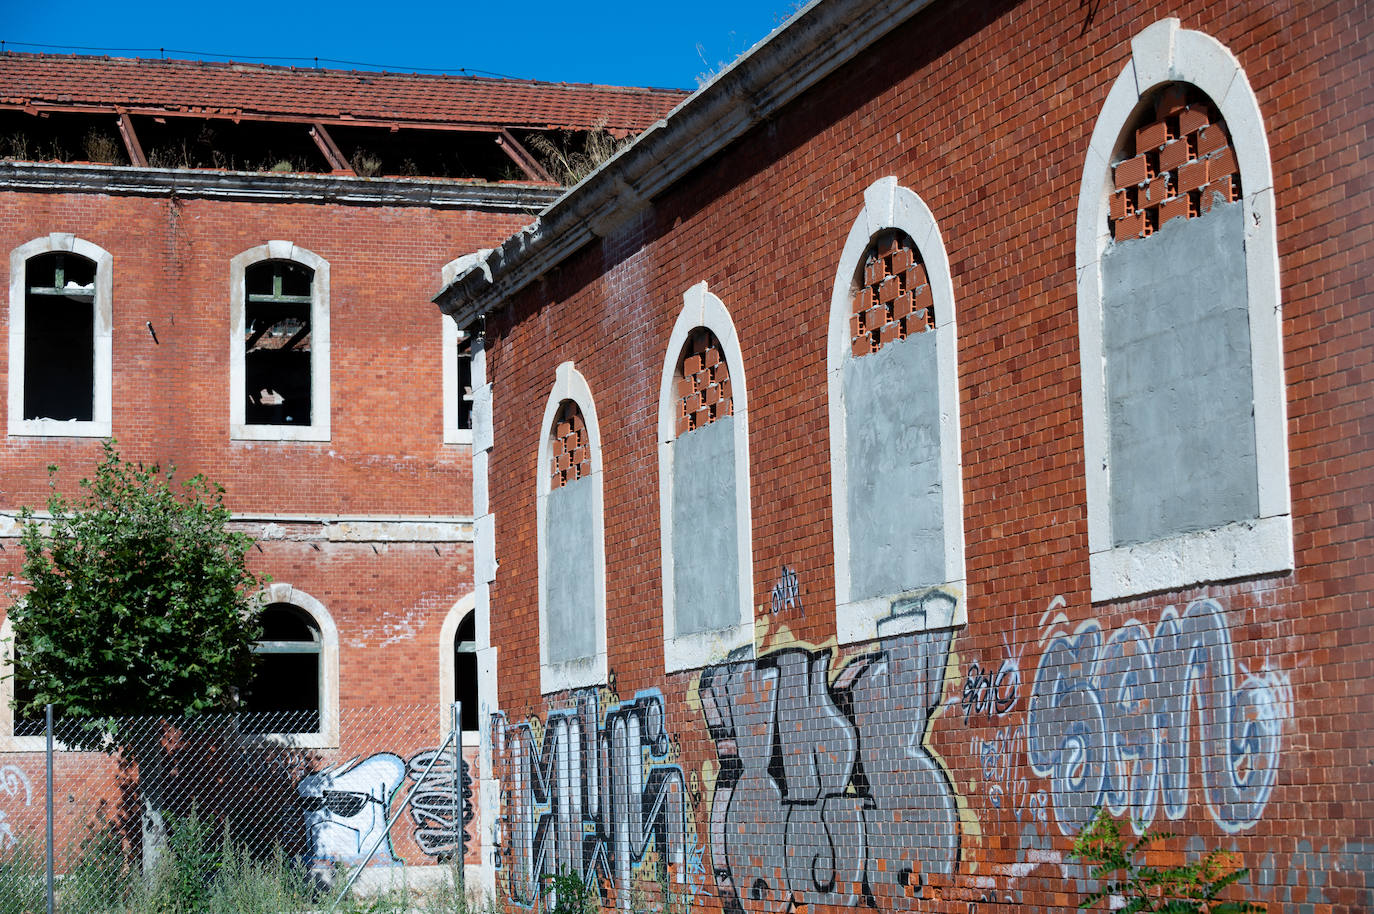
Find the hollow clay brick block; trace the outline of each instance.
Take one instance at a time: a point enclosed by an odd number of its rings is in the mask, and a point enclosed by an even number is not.
[[[876,258],[866,265],[864,279],[865,285],[871,286],[881,282],[885,274],[885,266],[880,258]]]
[[[899,294],[894,301],[892,311],[892,316],[894,320],[899,320],[909,314],[912,309],[912,294],[909,290]]]
[[[720,391],[722,399],[729,399],[731,396],[731,387],[728,377],[718,382],[717,386]]]
[[[1200,193],[1200,209],[1201,213],[1208,213],[1214,204],[1233,202],[1236,197],[1232,176],[1228,175],[1209,183]]]
[[[694,388],[694,384],[693,377],[686,377],[678,378],[676,382],[676,391],[678,397],[684,397],[690,394]]]
[[[712,367],[720,362],[720,352],[718,348],[713,347],[704,352],[704,366],[708,368]]]
[[[679,436],[690,430],[690,423],[689,418],[685,415],[681,415],[677,418],[675,435]]]
[[[559,438],[566,437],[570,429],[568,422],[560,422],[556,424],[555,431],[555,436]]]
[[[872,331],[882,326],[887,320],[885,306],[879,305],[866,312],[864,316],[864,327],[866,331]]]
[[[1161,227],[1173,219],[1181,217],[1186,219],[1192,214],[1190,197],[1185,193],[1165,201],[1159,208],[1159,218]]]
[[[930,285],[925,285],[913,292],[912,299],[912,310],[925,309],[933,309],[933,294]]]
[[[1143,153],[1120,163],[1115,167],[1114,176],[1115,184],[1118,189],[1134,187],[1146,182],[1151,176],[1151,169]]]
[[[709,406],[715,405],[720,400],[720,393],[719,388],[715,386],[711,386],[705,391],[704,398],[705,404]]]
[[[566,449],[566,445],[563,439],[558,438],[554,438],[552,444],[552,448],[554,456],[563,453]]]
[[[577,431],[583,429],[584,425],[580,412],[573,412],[569,418],[569,425],[572,430]]]
[[[590,475],[591,469],[589,459],[578,466],[578,472],[579,478],[584,478]]]
[[[1143,236],[1145,225],[1145,216],[1143,212],[1137,212],[1115,221],[1113,228],[1113,237],[1115,241],[1123,241]]]
[[[702,406],[702,396],[700,392],[696,392],[686,399],[686,407],[688,412],[695,412]]]
[[[1174,171],[1189,161],[1191,157],[1190,152],[1190,145],[1189,140],[1185,137],[1166,144],[1160,153],[1159,162],[1160,171]]]
[[[1214,153],[1209,160],[1208,171],[1210,175],[1218,177],[1225,175],[1232,175],[1236,173],[1238,168],[1234,150],[1231,146],[1226,146]]]
[[[566,452],[558,456],[557,461],[558,470],[566,470],[571,464],[570,456]]]
[[[697,428],[703,427],[711,422],[714,417],[710,408],[703,405],[694,415],[694,421]]]
[[[906,277],[906,289],[913,290],[920,286],[927,284],[928,280],[927,274],[922,263],[915,263],[912,267],[908,269]]]
[[[732,415],[733,411],[733,407],[732,400],[722,400],[717,407],[717,417]]]
[[[891,276],[884,280],[879,290],[879,301],[884,304],[893,301],[900,291],[900,282],[896,276]]]
[[[869,354],[872,350],[869,337],[866,333],[856,337],[851,342],[852,356],[859,357]]]
[[[1156,206],[1161,203],[1170,196],[1169,182],[1167,173],[1156,176],[1151,180],[1146,190],[1144,201],[1147,205]]]
[[[709,372],[704,370],[698,372],[692,376],[693,380],[693,388],[692,392],[702,392],[710,385]]]
[[[1209,112],[1206,107],[1193,104],[1179,115],[1179,129],[1180,135],[1192,134],[1209,124]]]
[[[1156,102],[1156,118],[1161,119],[1182,113],[1185,109],[1186,91],[1182,85],[1173,84],[1164,88],[1160,93]]]
[[[1167,122],[1163,121],[1157,121],[1136,130],[1136,150],[1138,154],[1144,153],[1162,147],[1168,140],[1172,139]]]
[[[1210,155],[1226,147],[1228,143],[1225,133],[1220,125],[1212,124],[1198,131],[1198,136],[1196,154],[1200,156]]]
[[[1128,200],[1126,190],[1119,190],[1112,195],[1110,201],[1110,209],[1109,213],[1111,219],[1119,219],[1130,213],[1133,209]]]
[[[1208,160],[1202,159],[1188,163],[1179,170],[1178,179],[1178,192],[1185,193],[1202,187],[1208,182],[1209,166]]]
[[[729,374],[727,366],[725,362],[721,362],[711,368],[711,380],[716,383],[721,383],[728,380]],[[853,331],[857,334],[858,330]]]
[[[893,274],[899,274],[904,272],[912,265],[914,258],[909,248],[901,248],[893,254],[891,267]]]
[[[898,337],[899,327],[896,322],[887,324],[882,328],[880,336],[882,345],[896,341]]]
[[[702,366],[702,360],[700,355],[695,354],[688,357],[684,362],[683,373],[687,375],[695,374]]]
[[[578,448],[572,452],[571,457],[572,464],[577,465],[585,462],[588,458],[588,451],[585,446]]]

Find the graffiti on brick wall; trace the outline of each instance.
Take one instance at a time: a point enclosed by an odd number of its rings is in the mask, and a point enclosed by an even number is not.
[[[549,712],[542,724],[537,717],[511,724],[501,712],[491,715],[492,752],[502,789],[501,815],[498,821],[497,862],[510,899],[528,908],[540,905],[544,877],[571,870],[615,895],[602,900],[630,910],[637,868],[652,863],[662,875],[690,893],[694,874],[701,871],[701,856],[678,751],[665,726],[663,697],[654,689],[622,703],[609,691],[584,690],[573,694],[571,708]]]
[[[437,749],[427,749],[412,756],[407,763],[408,780],[417,785],[409,806],[409,814],[414,826],[413,837],[421,852],[444,862],[467,854],[467,830],[474,818],[471,769],[467,758],[456,759],[452,747],[445,746]]]
[[[794,610],[799,614],[804,614],[801,598],[800,584],[795,570],[783,564],[777,581],[770,594],[771,612],[775,615],[785,610]]]
[[[0,797],[6,801],[0,808],[0,850],[5,850],[17,845],[17,840],[11,824],[8,820],[10,805],[32,806],[32,790],[31,783],[26,773],[16,765],[8,764],[0,768]]]
[[[377,753],[364,760],[309,775],[300,781],[296,790],[303,804],[311,856],[316,862],[369,863],[396,863],[386,825],[392,798],[405,777],[406,764],[400,757],[391,753]]]
[[[928,720],[939,703],[952,630],[914,632],[885,637],[832,672],[833,651],[783,648],[754,659],[723,663],[703,670],[698,689],[702,710],[720,763],[710,810],[710,843],[716,887],[725,911],[784,911],[811,904],[867,905],[886,909],[905,907],[923,892],[928,873],[952,873],[959,855],[959,820],[954,793],[946,773],[925,742]],[[935,591],[926,600],[951,599]]]
[[[1252,672],[1236,661],[1224,610],[1216,600],[1200,598],[1180,613],[1172,606],[1165,609],[1152,631],[1136,619],[1109,633],[1094,619],[1071,629],[1062,611],[1042,626],[1041,653],[1030,695],[1025,727],[1026,755],[1034,773],[1047,779],[1055,820],[1063,834],[1077,834],[1101,804],[1118,816],[1127,811],[1137,832],[1150,827],[1161,805],[1168,819],[1180,819],[1189,808],[1194,754],[1200,766],[1201,796],[1212,817],[1229,833],[1251,828],[1261,817],[1277,777],[1282,729],[1291,700],[1287,676],[1267,668]],[[1056,598],[1046,616],[1064,604]]]

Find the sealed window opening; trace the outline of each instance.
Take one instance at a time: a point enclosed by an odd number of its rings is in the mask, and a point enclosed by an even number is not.
[[[459,395],[457,401],[456,428],[463,430],[472,430],[473,395],[472,386],[472,347],[473,335],[469,332],[459,331],[457,346],[457,389]]]
[[[275,603],[267,606],[261,615],[262,637],[253,647],[256,662],[252,678],[244,694],[244,708],[248,713],[246,731],[265,733],[295,733],[320,731],[322,638],[319,627],[307,613],[291,604]]]
[[[462,731],[475,731],[479,730],[478,717],[478,691],[477,646],[475,636],[475,611],[469,611],[460,622],[454,641],[454,680],[455,692],[453,699],[461,703],[461,714],[460,727]]]
[[[94,417],[95,387],[95,291],[96,263],[82,256],[63,252],[37,255],[26,262],[25,303],[24,419],[93,421]]]
[[[314,271],[294,261],[268,260],[251,266],[245,271],[246,301],[245,326],[245,420],[247,424],[308,426],[311,422],[312,397],[311,380],[312,336],[311,315],[313,295]]]

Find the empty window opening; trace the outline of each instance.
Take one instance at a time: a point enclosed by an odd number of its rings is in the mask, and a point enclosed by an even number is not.
[[[477,647],[475,632],[475,611],[469,611],[460,623],[454,641],[454,700],[461,703],[461,712],[460,730],[470,732],[479,730]]]
[[[473,334],[459,330],[457,344],[457,359],[456,363],[458,396],[456,406],[456,429],[471,431],[472,428],[473,400],[472,363],[473,357],[472,349]]]
[[[529,180],[498,146],[495,133],[406,128],[394,129],[383,127],[353,127],[331,124],[329,129],[343,156],[358,175],[366,177],[383,176],[413,177],[418,176],[476,179],[488,181],[505,179],[524,181]]]
[[[552,432],[550,465],[551,489],[557,489],[587,476],[591,471],[591,454],[586,426],[581,412],[575,401],[564,400],[556,415]]]
[[[876,237],[867,252],[856,282],[850,325],[851,348],[854,356],[858,357],[879,351],[883,345],[936,328],[933,295],[924,264],[911,238],[900,230],[887,230]]]
[[[35,699],[35,691],[29,682],[16,676],[13,682],[13,691],[16,710],[14,715],[13,736],[43,736],[46,732],[46,713],[42,710],[28,710],[23,707]]]
[[[263,631],[262,638],[253,646],[256,662],[253,677],[244,694],[244,709],[249,712],[248,725],[250,732],[300,733],[318,732],[320,728],[322,639],[319,627],[308,613],[290,604],[273,602],[264,609],[260,619]]]
[[[101,164],[128,165],[127,153],[119,132],[117,114],[92,114],[49,112],[37,116],[13,109],[0,111],[0,159],[40,162],[89,162]]]
[[[245,343],[246,423],[265,425],[309,425],[311,421],[311,311],[314,274],[311,269],[293,261],[269,260],[250,266],[245,271],[246,299]]]
[[[1148,237],[1173,218],[1196,218],[1209,213],[1215,204],[1233,202],[1241,198],[1240,174],[1226,125],[1207,96],[1194,86],[1171,82],[1148,97],[1127,134],[1120,158],[1113,167],[1114,187],[1107,216],[1114,241]]]
[[[177,116],[162,117],[135,115],[132,120],[150,167],[270,172],[328,172],[332,169],[310,136],[309,125],[303,123],[218,119]]]
[[[675,380],[677,399],[676,436],[703,427],[733,413],[733,401],[728,370],[720,342],[709,329],[698,327],[691,332],[680,357]]]
[[[89,421],[94,419],[95,379],[95,290],[96,264],[87,258],[68,253],[49,253],[30,258],[26,264],[24,397],[24,418]]]

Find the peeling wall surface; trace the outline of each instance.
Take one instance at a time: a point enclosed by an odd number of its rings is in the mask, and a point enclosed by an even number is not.
[[[846,414],[846,446],[850,555],[851,599],[864,599],[944,583],[944,539],[938,394],[936,384],[936,334],[923,333],[885,345],[879,352],[846,361],[843,371]]]
[[[673,444],[673,542],[675,631],[680,635],[726,628],[738,621],[738,535],[736,521],[735,418],[727,416],[678,437]]]
[[[1103,313],[1112,483],[1110,508],[1114,545],[1138,543],[1259,516],[1244,237],[1244,205],[1235,203],[1216,206],[1205,218],[1172,220],[1151,237],[1113,244],[1103,256]]]
[[[595,613],[594,511],[595,480],[583,478],[553,490],[547,496],[545,524],[547,566],[543,572],[547,656],[550,663],[557,663],[589,657],[596,652],[595,626],[590,623]]]

